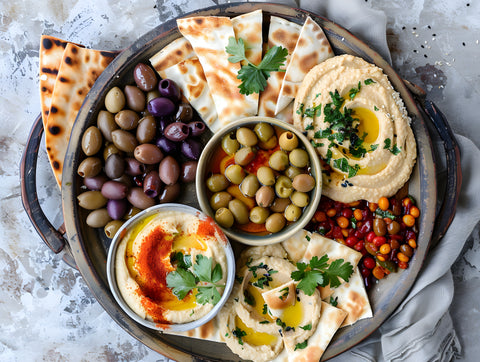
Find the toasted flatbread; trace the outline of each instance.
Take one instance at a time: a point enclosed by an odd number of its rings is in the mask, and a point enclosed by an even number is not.
[[[203,69],[189,41],[184,37],[180,37],[165,47],[151,58],[150,62],[154,68],[163,79],[168,78],[174,81],[180,88],[185,98],[198,113],[202,119],[214,133],[218,124],[218,118],[213,100],[204,73]]]
[[[285,66],[282,66],[281,69],[287,69],[292,54],[294,50],[302,28],[300,25],[276,16],[272,16],[270,19],[269,33],[268,38],[268,48],[272,48],[274,46],[282,46],[288,50]],[[285,72],[272,72],[267,81],[267,85],[264,90],[260,93],[258,111],[258,116],[264,116],[275,117],[275,110],[277,101],[285,74]]]
[[[240,63],[230,63],[228,60],[229,56],[225,49],[228,44],[228,39],[235,36],[231,19],[227,17],[211,17],[195,17],[178,19],[177,24],[180,32],[187,38],[194,49],[197,56],[203,68],[207,82],[209,86],[218,116],[220,125],[223,126],[235,120],[245,117],[257,114],[258,102],[258,94],[252,94],[248,96],[240,94],[239,89],[240,81],[237,77],[240,67]]]
[[[45,129],[51,104],[52,96],[55,83],[62,58],[64,52],[66,47],[69,42],[63,40],[49,35],[42,35],[40,40],[39,61],[39,78],[40,96],[42,119],[43,124]]]
[[[118,53],[83,48],[70,43],[68,43],[65,49],[59,69],[52,96],[52,100],[45,133],[47,153],[56,179],[59,186],[61,186],[61,182],[64,159],[70,136],[71,130],[78,112],[87,94],[98,77]]]
[[[306,75],[313,67],[334,55],[329,43],[321,27],[308,16],[301,31],[289,63],[287,67],[280,92],[276,103],[275,114],[279,113],[292,102],[296,95],[297,91]]]
[[[252,12],[240,15],[236,17],[232,18],[232,24],[237,41],[240,37],[244,41],[246,48],[245,54],[247,59],[254,64],[257,65],[261,62],[263,49],[262,26],[263,19],[262,10],[257,10]]]

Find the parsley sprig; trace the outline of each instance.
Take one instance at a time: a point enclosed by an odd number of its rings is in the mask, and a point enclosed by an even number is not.
[[[227,53],[231,55],[228,59],[230,63],[236,63],[242,61],[246,61],[247,64],[242,66],[238,73],[237,78],[243,82],[239,85],[240,93],[247,95],[254,93],[258,93],[264,90],[271,72],[278,71],[286,71],[279,68],[285,63],[288,54],[288,50],[280,46],[275,46],[269,49],[260,63],[261,64],[256,65],[252,63],[246,58],[245,51],[245,44],[243,39],[239,37],[238,42],[234,37],[230,37],[227,47],[225,48]]]
[[[197,302],[203,305],[207,303],[216,304],[220,301],[221,296],[217,288],[224,288],[226,284],[216,284],[223,278],[223,272],[220,264],[216,264],[212,269],[213,259],[202,255],[197,255],[193,265],[184,261],[190,259],[183,257],[182,262],[177,263],[177,269],[167,274],[166,279],[167,283],[167,287],[172,289],[173,294],[180,300],[184,299],[191,290],[196,289],[198,292],[196,296]],[[175,256],[175,260],[181,259],[178,253]]]
[[[300,281],[296,287],[308,295],[312,295],[317,287],[320,286],[324,287],[330,284],[332,288],[338,287],[341,283],[340,278],[347,282],[354,271],[351,262],[344,262],[344,259],[338,259],[333,261],[329,264],[329,260],[328,255],[323,255],[320,259],[316,256],[312,257],[309,263],[299,262],[296,264],[298,270],[291,272],[291,278],[296,281]]]

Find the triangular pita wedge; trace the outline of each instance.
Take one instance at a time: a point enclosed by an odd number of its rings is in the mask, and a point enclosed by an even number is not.
[[[70,43],[66,47],[59,69],[52,96],[52,100],[45,133],[47,153],[56,179],[59,186],[61,182],[64,159],[70,136],[71,130],[79,110],[87,94],[98,77],[118,53],[83,48]]]
[[[180,19],[176,20],[180,32],[187,38],[194,49],[203,68],[207,82],[209,86],[221,126],[225,125],[235,120],[245,117],[257,114],[258,102],[258,94],[253,94],[246,96],[239,93],[239,89],[240,81],[237,77],[240,67],[240,63],[230,63],[228,59],[230,55],[226,53],[225,49],[228,44],[228,39],[235,36],[231,19],[227,17],[195,17]]]
[[[232,24],[237,41],[240,37],[244,41],[246,50],[245,53],[247,59],[254,64],[257,65],[261,62],[263,49],[262,27],[263,19],[262,10],[257,10],[252,12],[240,15],[236,17],[232,18]]]
[[[359,251],[354,250],[347,246],[325,237],[317,233],[309,233],[310,239],[309,244],[305,252],[304,259],[309,260],[314,256],[320,258],[325,255],[328,255],[329,262],[339,259],[343,259],[345,262],[349,262],[355,268],[363,255]]]
[[[309,244],[310,237],[310,233],[303,229],[288,239],[282,242],[281,244],[286,251],[288,255],[288,259],[293,263],[300,261],[304,256],[306,251]]]
[[[365,318],[369,318],[373,316],[373,314],[366,289],[359,268],[356,267],[348,282],[342,284],[337,288],[332,289],[332,294],[330,297],[337,300],[337,307],[347,312],[347,316],[341,326],[342,327],[352,325],[357,321]]]
[[[281,69],[287,69],[291,56],[295,48],[302,27],[297,24],[279,17],[273,16],[270,19],[270,23],[268,39],[268,48],[272,48],[274,46],[282,46],[288,50],[285,66],[281,67]],[[260,94],[259,100],[258,115],[263,116],[275,117],[275,112],[276,104],[285,74],[285,72],[272,72],[267,81],[267,85],[263,91]]]
[[[45,129],[51,104],[52,96],[55,83],[62,58],[64,52],[68,42],[52,36],[46,35],[42,35],[40,40],[39,61],[39,76],[40,98],[42,117],[43,124]]]
[[[280,92],[276,103],[275,114],[277,114],[293,101],[296,95],[297,91],[306,75],[313,67],[334,55],[329,43],[321,27],[308,16],[302,28],[302,29],[289,63],[287,67]]]
[[[320,318],[317,327],[312,335],[308,339],[305,347],[301,348],[300,346],[292,345],[285,343],[285,350],[278,356],[277,361],[287,362],[295,362],[299,361],[306,362],[318,362],[338,329],[341,325],[346,316],[346,312],[322,301],[321,306]]]

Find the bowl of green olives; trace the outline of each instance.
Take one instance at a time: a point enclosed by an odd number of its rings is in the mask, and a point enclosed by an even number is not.
[[[213,218],[229,238],[248,245],[266,245],[284,241],[292,236],[306,225],[312,218],[320,200],[322,182],[320,161],[314,148],[303,134],[293,126],[283,121],[268,117],[254,116],[235,121],[213,135],[204,148],[198,163],[196,181],[196,191],[199,204],[203,212]]]

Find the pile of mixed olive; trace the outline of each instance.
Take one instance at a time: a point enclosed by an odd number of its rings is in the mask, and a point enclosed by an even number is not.
[[[206,185],[210,193],[210,205],[215,212],[215,221],[225,229],[234,226],[243,231],[254,233],[275,233],[281,231],[288,223],[297,221],[301,217],[303,210],[310,202],[310,193],[315,187],[316,182],[310,171],[310,161],[308,153],[302,146],[296,134],[260,121],[253,128],[241,127],[224,136],[218,150],[215,153],[216,161],[212,162],[211,172],[206,180]]]
[[[105,108],[98,113],[96,125],[90,126],[83,134],[81,145],[85,157],[78,167],[77,172],[83,179],[82,193],[78,197],[79,206],[90,211],[85,223],[96,228],[104,227],[106,237],[112,237],[125,220],[133,216],[140,211],[156,204],[175,201],[181,192],[181,183],[189,183],[195,180],[198,159],[203,147],[199,137],[207,128],[202,121],[194,120],[193,108],[187,103],[182,101],[181,91],[173,81],[168,79],[159,80],[151,67],[143,63],[138,63],[133,72],[134,84],[125,85],[122,89],[116,85],[107,92],[104,103]]]
[[[398,269],[406,269],[417,247],[418,227],[417,222],[420,212],[413,197],[397,195],[389,198],[383,196],[375,203],[362,200],[347,204],[334,201],[322,195],[318,208],[307,229],[318,232],[327,237],[350,247],[362,253],[363,257],[359,264],[360,269],[366,288],[370,288],[375,280],[379,280]]]

